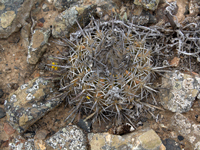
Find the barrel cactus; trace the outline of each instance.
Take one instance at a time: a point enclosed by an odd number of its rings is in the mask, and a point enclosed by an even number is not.
[[[60,86],[59,90],[63,92],[62,97],[66,99],[67,103],[73,107],[70,114],[66,119],[75,118],[76,114],[80,112],[85,114],[94,121],[108,121],[113,118],[116,122],[116,124],[120,124],[126,120],[132,124],[140,115],[143,111],[145,105],[151,96],[151,104],[157,104],[157,103],[153,95],[157,91],[153,88],[152,83],[156,73],[162,71],[164,67],[160,67],[156,65],[152,58],[153,53],[158,53],[154,50],[156,38],[161,35],[154,29],[142,26],[138,26],[129,22],[115,19],[108,21],[93,20],[83,29],[79,26],[80,30],[70,35],[70,39],[63,39],[60,41],[56,41],[56,43],[63,46],[60,56],[55,56],[53,61],[52,68],[57,68],[53,71],[60,76]]]

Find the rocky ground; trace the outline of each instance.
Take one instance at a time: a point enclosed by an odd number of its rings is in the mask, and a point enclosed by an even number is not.
[[[147,1],[133,0],[69,0],[32,0],[28,1],[16,0],[9,0],[0,3],[1,24],[0,25],[0,135],[0,147],[5,150],[10,149],[38,149],[42,150],[57,149],[132,149],[158,149],[177,150],[182,149],[187,150],[200,149],[200,128],[199,124],[200,120],[200,76],[200,57],[199,50],[200,42],[198,33],[193,37],[194,31],[198,32],[200,25],[200,4],[198,0],[177,0],[176,3],[172,0],[151,0]],[[187,33],[191,40],[188,44],[193,44],[194,47],[190,47],[191,51],[187,51],[187,54],[181,54],[174,50],[168,47],[161,57],[162,63],[170,64],[170,72],[158,77],[154,84],[160,89],[159,95],[155,96],[158,106],[148,106],[155,109],[154,114],[148,114],[139,118],[135,123],[136,129],[130,129],[130,125],[115,126],[112,122],[99,124],[98,122],[91,124],[84,120],[87,116],[77,115],[74,122],[64,121],[66,117],[70,114],[70,108],[66,107],[62,100],[58,98],[51,99],[55,96],[56,87],[53,83],[45,80],[50,74],[53,67],[46,65],[51,62],[50,56],[59,54],[62,47],[55,42],[60,38],[69,38],[70,34],[78,29],[76,19],[83,28],[90,22],[91,16],[97,18],[101,18],[106,21],[110,19],[114,14],[118,14],[122,19],[127,20],[130,16],[134,17],[133,23],[145,27],[155,26],[164,28],[168,22],[168,29],[173,31],[171,37],[175,39],[177,33],[177,38],[183,39],[178,29],[180,28],[190,30],[186,26],[191,23],[195,29]],[[168,30],[164,31],[169,34]]]

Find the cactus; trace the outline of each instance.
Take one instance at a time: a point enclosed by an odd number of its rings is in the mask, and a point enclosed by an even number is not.
[[[152,86],[152,80],[156,72],[160,72],[165,67],[156,67],[152,59],[152,53],[155,53],[152,46],[157,37],[161,35],[156,30],[142,26],[138,26],[130,23],[126,23],[120,20],[113,20],[105,22],[93,19],[89,25],[83,29],[79,26],[80,30],[71,34],[70,39],[62,39],[62,41],[57,41],[56,43],[64,47],[61,55],[54,58],[61,61],[57,63],[53,62],[52,68],[57,68],[56,73],[61,76],[60,83],[60,91],[65,91],[62,97],[67,99],[67,103],[73,107],[70,114],[66,119],[67,121],[73,114],[74,116],[72,122],[79,111],[83,112],[88,115],[88,118],[92,118],[93,122],[97,120],[100,122],[110,120],[111,116],[115,118],[117,124],[121,124],[124,119],[131,123],[133,126],[133,120],[138,118],[143,110],[144,103],[148,98],[150,94],[153,98],[153,104],[157,104],[157,103],[153,95],[156,91]]]

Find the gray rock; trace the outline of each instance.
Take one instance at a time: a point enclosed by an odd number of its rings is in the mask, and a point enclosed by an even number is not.
[[[43,4],[42,6],[42,10],[45,12],[49,11],[49,6],[48,8],[47,4]]]
[[[29,64],[36,64],[41,57],[42,55],[45,51],[47,47],[47,43],[50,36],[50,31],[52,30],[48,29],[45,31],[41,29],[37,29],[35,30],[34,30],[31,40],[30,44],[28,48],[28,52],[27,61]]]
[[[71,7],[76,4],[78,4],[76,3],[80,0],[63,0],[65,1],[61,0],[54,0],[53,4],[55,8],[59,11],[62,11],[67,9]]]
[[[40,2],[40,0],[30,0],[26,1],[22,0],[5,0],[0,2],[0,21],[1,19],[0,26],[0,38],[6,38],[10,36],[13,32],[17,32],[22,26],[26,24],[25,20],[29,17],[31,9],[36,2]]]
[[[25,84],[20,87],[14,92],[9,95],[8,100],[5,100],[4,106],[6,111],[7,119],[7,120],[11,126],[12,125],[14,129],[16,129],[19,133],[23,133],[25,131],[33,124],[39,119],[44,116],[47,112],[59,105],[61,101],[60,99],[52,99],[48,100],[48,97],[53,97],[53,91],[52,93],[53,85],[53,84],[41,78],[35,78],[27,84]]]
[[[6,113],[4,109],[2,108],[0,108],[0,119],[6,116]]]
[[[81,118],[77,124],[77,126],[84,130],[84,131],[89,133],[90,131],[91,133],[91,125],[92,125],[91,121],[86,121],[82,119]]]
[[[192,75],[182,73],[178,71],[175,71],[166,73],[162,79],[162,84],[159,95],[160,95],[160,99],[161,103],[164,108],[169,110],[173,112],[180,112],[178,113],[186,112],[190,110],[196,97],[200,90],[200,78],[196,76],[196,77],[190,76]]]
[[[76,126],[74,125],[70,126],[66,126],[65,128],[63,128],[48,139],[46,141],[47,144],[55,149],[60,149],[77,150],[86,150],[86,138],[82,130]]]
[[[181,150],[180,146],[175,140],[168,138],[164,140],[163,142],[164,146],[165,144],[166,150]]]
[[[196,15],[200,14],[200,1],[198,0],[193,0],[189,1],[189,11],[190,15],[198,16]]]
[[[172,125],[175,129],[176,130],[182,135],[194,146],[194,150],[200,150],[200,124],[196,124],[192,121],[187,118],[183,115],[179,113],[177,113],[171,118],[172,124]]]
[[[134,3],[136,5],[141,5],[145,8],[150,9],[148,10],[153,10],[157,9],[157,7],[159,3],[160,0],[141,0],[143,1],[139,0],[135,0]]]
[[[102,149],[111,150],[109,149],[116,150],[123,149],[142,150],[160,150],[165,148],[161,140],[154,130],[150,129],[147,128],[147,129],[140,130],[136,132],[131,133],[120,136],[118,135],[114,135],[107,133],[89,133],[88,136],[89,143],[92,150],[95,149]]]
[[[9,143],[9,149],[12,150],[21,150],[25,149],[29,150],[27,149],[31,150],[35,150],[34,141],[35,140],[31,139],[26,140],[22,137],[19,135],[17,137],[12,139]]]
[[[12,139],[11,140],[9,143],[9,150],[46,150],[46,147],[44,141],[40,140],[35,140],[37,139],[30,138],[26,140],[26,139],[19,135],[18,136]],[[49,150],[48,148],[47,150]]]
[[[66,10],[60,14],[56,17],[54,22],[53,25],[52,31],[52,35],[56,38],[67,36],[69,36],[69,34],[77,30],[78,28],[78,24],[77,26],[76,20],[82,27],[86,25],[88,25],[87,24],[89,20],[90,15],[87,14],[91,14],[92,15],[95,10],[96,6],[94,5],[88,5],[84,6],[80,6],[82,7],[74,6]]]
[[[30,43],[30,39],[29,39],[31,32],[31,25],[27,23],[22,27],[21,32],[21,36],[22,42],[24,47],[28,49],[28,47]]]

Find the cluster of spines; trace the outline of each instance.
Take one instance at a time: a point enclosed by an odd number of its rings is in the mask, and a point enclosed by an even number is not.
[[[143,33],[137,35],[137,30],[143,30],[135,27],[131,24],[126,24],[122,21],[114,20],[106,23],[93,20],[87,27],[72,34],[73,38],[70,40],[64,38],[64,42],[58,42],[66,47],[64,51],[68,51],[68,55],[63,55],[55,58],[62,59],[67,58],[64,64],[54,65],[52,67],[60,67],[59,73],[62,77],[60,90],[64,90],[69,91],[64,95],[69,97],[67,102],[73,106],[71,113],[66,119],[66,120],[74,114],[74,119],[76,114],[80,111],[84,112],[95,121],[96,119],[107,121],[105,120],[110,120],[111,116],[116,118],[118,124],[122,123],[122,119],[126,119],[133,124],[132,120],[140,116],[143,106],[142,101],[147,98],[150,93],[153,97],[153,92],[157,92],[151,86],[151,80],[152,74],[162,68],[154,67],[151,58],[152,48],[146,44],[146,33],[150,32],[147,30]],[[155,35],[153,29],[150,33]],[[156,104],[155,98],[154,100],[153,104]]]

